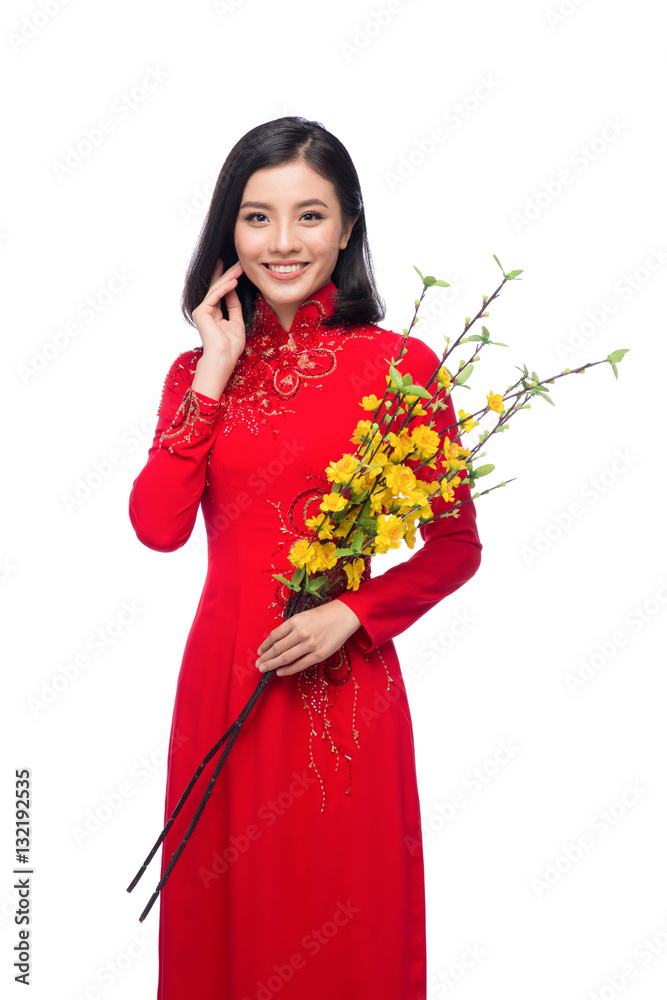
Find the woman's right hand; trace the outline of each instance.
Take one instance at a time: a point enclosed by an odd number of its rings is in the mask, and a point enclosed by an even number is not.
[[[239,276],[244,272],[241,263],[237,262],[224,273],[222,260],[218,260],[214,270],[211,283],[204,300],[191,312],[203,344],[204,354],[211,362],[225,363],[233,368],[245,347],[245,324],[239,298],[235,290]],[[224,319],[220,303],[224,296],[229,319]]]

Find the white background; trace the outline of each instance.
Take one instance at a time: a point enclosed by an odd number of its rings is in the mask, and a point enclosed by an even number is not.
[[[165,372],[177,354],[199,343],[178,312],[184,276],[221,163],[236,140],[254,125],[288,113],[318,119],[347,145],[360,174],[379,285],[387,303],[386,328],[406,326],[420,285],[411,264],[453,283],[454,292],[432,291],[418,334],[439,352],[501,279],[492,253],[526,280],[506,285],[487,322],[493,336],[511,346],[485,349],[479,372],[455,402],[472,410],[517,377],[513,365],[526,363],[543,378],[628,347],[616,382],[608,364],[554,383],[555,408],[537,400],[488,451],[498,469],[484,484],[517,475],[516,481],[476,502],[484,557],[476,577],[396,639],[413,713],[424,828],[427,887],[429,997],[599,1000],[662,998],[667,984],[667,950],[664,629],[667,577],[664,531],[664,298],[667,250],[664,207],[664,43],[655,2],[595,0],[335,3],[236,0],[216,5],[44,0],[3,5],[3,170],[0,256],[3,275],[4,462],[2,558],[3,669],[0,863],[0,976],[13,995],[24,995],[13,979],[13,768],[31,767],[33,791],[32,994],[35,999],[154,997],[157,983],[157,905],[142,926],[137,918],[158,878],[157,863],[131,896],[124,889],[162,826],[166,744],[180,659],[206,571],[201,521],[186,548],[166,556],[141,547],[126,516],[130,485],[145,461]],[[113,128],[76,164],[61,170],[67,154],[107,117]],[[64,667],[86,652],[89,665],[36,708]],[[88,644],[98,628],[117,635],[99,654]],[[136,608],[131,626],[114,628],[123,604]],[[126,276],[117,295],[106,291],[115,271]],[[90,296],[98,310],[89,322],[80,309]],[[574,691],[567,679],[587,677]]]

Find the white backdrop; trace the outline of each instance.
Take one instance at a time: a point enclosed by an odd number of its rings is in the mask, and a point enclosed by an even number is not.
[[[379,284],[387,302],[386,327],[406,326],[420,285],[411,264],[452,283],[452,290],[431,292],[418,334],[440,353],[443,333],[456,334],[501,277],[492,255],[526,279],[506,286],[487,321],[493,336],[511,348],[487,348],[470,393],[460,390],[457,405],[476,409],[490,389],[501,392],[524,361],[543,378],[628,347],[616,382],[608,364],[554,384],[555,408],[537,400],[488,451],[498,470],[487,482],[518,476],[517,481],[476,502],[484,556],[476,577],[396,639],[412,707],[424,828],[428,921],[429,998],[544,1000],[656,1000],[667,986],[667,950],[664,631],[667,579],[664,527],[663,317],[667,248],[664,190],[664,47],[653,0],[571,0],[450,3],[416,0],[181,3],[14,0],[3,5],[3,206],[0,214],[5,387],[2,580],[3,652],[0,926],[2,979],[14,997],[15,914],[14,770],[32,769],[31,996],[37,1000],[145,1000],[156,991],[158,906],[141,926],[137,918],[158,878],[157,861],[131,896],[124,890],[162,826],[167,741],[177,673],[206,570],[201,521],[186,548],[166,556],[141,547],[126,516],[130,485],[145,461],[165,372],[177,354],[199,343],[179,314],[183,277],[220,167],[231,146],[253,125],[287,113],[319,120],[347,145],[361,178]],[[376,575],[396,558],[393,553],[375,563]]]

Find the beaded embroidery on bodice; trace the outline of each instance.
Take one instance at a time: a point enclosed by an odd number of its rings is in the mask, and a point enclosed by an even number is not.
[[[317,389],[324,389],[317,380],[332,373],[337,367],[336,353],[344,346],[345,338],[352,335],[373,338],[372,328],[364,327],[345,328],[322,326],[322,319],[333,309],[327,300],[328,310],[318,298],[311,298],[300,305],[289,332],[285,330],[262,295],[258,293],[252,321],[246,339],[246,345],[227,384],[221,401],[226,405],[221,433],[228,434],[239,421],[245,422],[254,435],[258,433],[260,423],[269,423],[276,436],[280,429],[268,418],[286,412],[285,402],[291,399],[307,384]]]

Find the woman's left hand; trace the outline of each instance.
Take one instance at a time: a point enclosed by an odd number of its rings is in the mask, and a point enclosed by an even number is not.
[[[346,640],[357,630],[361,623],[357,615],[340,600],[334,600],[298,613],[271,631],[258,650],[259,656],[255,665],[262,671],[276,669],[278,676],[295,674],[314,664],[321,662],[341,647]]]

